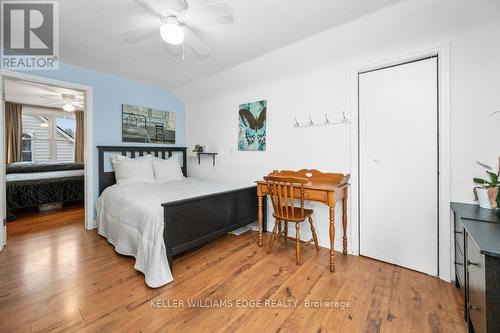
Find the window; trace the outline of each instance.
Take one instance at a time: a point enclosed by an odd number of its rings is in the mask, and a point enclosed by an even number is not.
[[[22,138],[22,161],[32,161],[32,136],[28,133],[23,133]]]
[[[76,128],[76,120],[73,114],[69,115],[57,115],[55,119],[57,128],[56,141],[56,159],[59,161],[63,161],[74,162],[74,139]]]
[[[23,110],[22,122],[23,130],[23,160],[30,158],[31,161],[36,162],[56,161],[65,162],[74,162],[74,137],[76,129],[76,122],[74,114],[70,112],[56,111],[41,109],[27,108]],[[30,140],[30,150],[24,149],[28,147],[28,140]],[[26,139],[24,134],[29,134],[30,138],[26,137]]]
[[[76,120],[74,116],[73,116],[60,115],[56,116],[56,124],[58,128],[71,137],[74,138],[75,133],[76,129]]]

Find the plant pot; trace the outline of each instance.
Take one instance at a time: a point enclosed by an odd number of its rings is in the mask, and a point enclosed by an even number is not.
[[[479,205],[481,208],[490,209],[497,209],[496,198],[498,194],[498,188],[476,188],[476,191]]]

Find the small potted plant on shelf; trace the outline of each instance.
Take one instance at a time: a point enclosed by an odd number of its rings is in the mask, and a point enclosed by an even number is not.
[[[197,143],[194,147],[194,149],[192,151],[192,157],[198,157],[199,153],[202,153],[204,151],[203,146],[202,146],[198,144]]]
[[[198,144],[196,144],[193,150],[194,153],[200,153],[204,151],[203,146],[202,146]]]
[[[497,209],[500,205],[499,188],[500,184],[499,179],[500,173],[500,169],[498,173],[493,172],[491,167],[483,163],[477,162],[477,163],[485,168],[487,173],[489,177],[489,180],[481,178],[474,178],[474,182],[479,185],[474,188],[475,197],[477,202],[478,201],[481,208],[492,209]]]

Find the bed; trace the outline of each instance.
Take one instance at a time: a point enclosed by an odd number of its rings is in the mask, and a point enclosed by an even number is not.
[[[6,170],[6,194],[7,206],[9,210],[30,207],[39,206],[47,204],[71,202],[76,201],[83,201],[85,193],[84,188],[84,167],[83,163],[50,162],[18,162],[7,165]]]
[[[187,163],[186,148],[177,147],[98,146],[99,180],[99,189],[100,195],[96,207],[98,232],[110,242],[118,253],[135,257],[136,261],[134,268],[144,273],[146,284],[154,289],[173,281],[173,257],[184,252],[202,245],[235,229],[257,221],[256,187],[235,188],[231,186],[211,183],[198,179],[190,178],[157,184],[136,184],[116,185],[113,170],[105,170],[109,155],[118,154],[133,158],[148,154],[165,159],[177,154],[181,161],[183,175],[187,177]]]

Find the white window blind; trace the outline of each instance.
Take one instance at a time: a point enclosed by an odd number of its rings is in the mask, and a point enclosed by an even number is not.
[[[24,108],[22,118],[23,136],[31,136],[31,161],[38,162],[54,161],[69,162],[74,162],[74,136],[76,124],[74,114],[70,112],[57,111],[29,108]],[[24,154],[24,141],[23,144],[23,161],[25,156],[28,158],[28,153]]]

